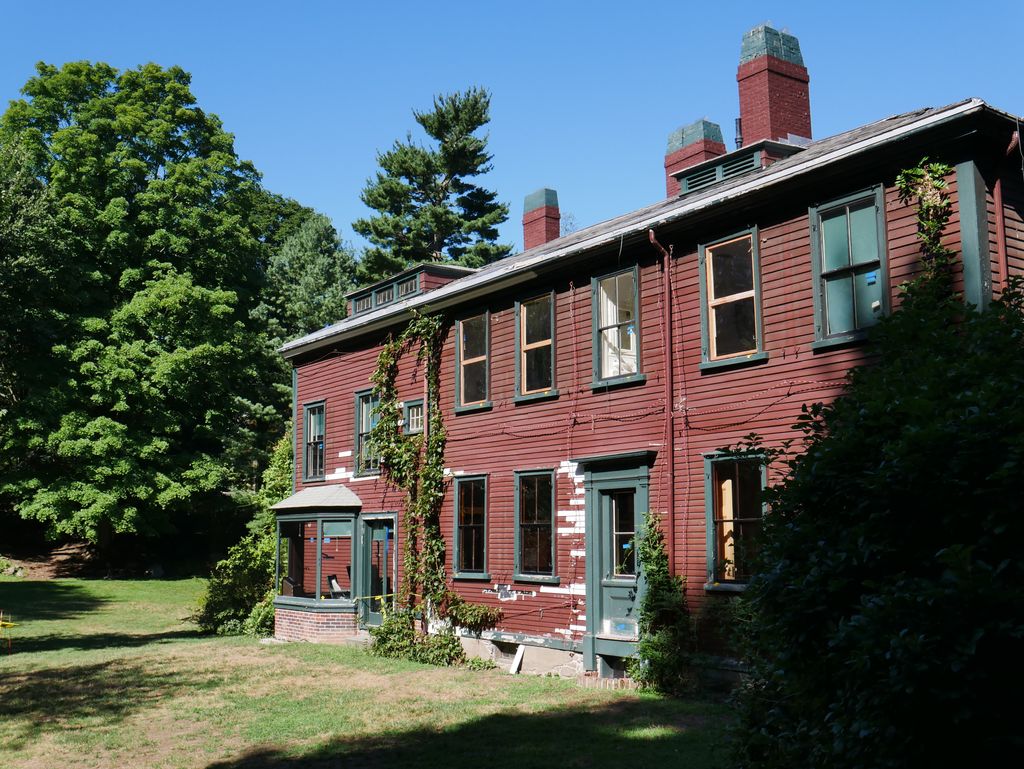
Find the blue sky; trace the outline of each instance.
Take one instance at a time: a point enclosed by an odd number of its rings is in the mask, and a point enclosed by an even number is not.
[[[358,194],[376,168],[376,154],[416,127],[410,110],[429,108],[434,94],[481,84],[493,93],[489,131],[494,170],[483,179],[511,208],[501,236],[520,249],[523,196],[544,185],[557,189],[562,210],[583,227],[651,203],[664,196],[663,159],[668,132],[703,116],[720,124],[730,148],[738,109],[735,75],[743,32],[764,21],[798,36],[811,79],[812,128],[817,139],[890,115],[976,96],[1008,112],[1024,114],[1020,61],[1024,6],[1020,0],[831,3],[823,2],[574,2],[460,3],[393,0],[389,3],[220,1],[130,2],[57,2],[13,3],[4,8],[0,40],[0,101],[13,100],[39,60],[55,64],[87,58],[125,68],[152,61],[189,70],[199,105],[218,114],[236,138],[236,150],[262,170],[266,187],[327,213],[345,239],[358,243],[349,224],[367,213]]]

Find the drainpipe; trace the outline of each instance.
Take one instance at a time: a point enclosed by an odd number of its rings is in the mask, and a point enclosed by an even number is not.
[[[666,513],[668,521],[668,531],[667,544],[670,573],[675,573],[676,530],[675,511],[675,447],[674,424],[674,376],[672,355],[673,345],[671,302],[671,270],[672,246],[667,250],[657,241],[654,230],[649,229],[649,241],[662,255],[663,305],[665,388],[665,414],[664,423],[668,484],[669,490]]]

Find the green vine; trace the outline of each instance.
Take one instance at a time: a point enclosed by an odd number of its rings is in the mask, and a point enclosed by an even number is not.
[[[440,359],[445,330],[441,317],[414,313],[412,320],[398,336],[388,338],[379,354],[376,368],[371,378],[374,394],[378,399],[376,410],[377,422],[370,432],[369,448],[379,456],[382,475],[405,491],[403,572],[396,603],[400,608],[389,625],[412,624],[418,615],[424,632],[430,613],[451,624],[478,631],[495,626],[501,619],[500,610],[468,603],[449,588],[445,568],[445,544],[439,522],[444,493],[444,463],[446,435],[440,403]],[[397,391],[399,361],[418,343],[417,358],[424,368],[426,383],[426,429],[424,435],[408,435],[401,431],[402,407]],[[381,640],[375,636],[375,646]]]
[[[945,178],[954,171],[949,165],[937,162],[929,162],[927,156],[914,168],[907,169],[898,174],[896,182],[900,203],[907,204],[917,200],[917,235],[921,245],[926,272],[934,276],[947,274],[955,252],[942,245],[941,237],[951,215],[951,203],[947,193],[948,183]]]

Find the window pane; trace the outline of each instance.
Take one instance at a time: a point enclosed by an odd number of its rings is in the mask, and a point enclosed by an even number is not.
[[[821,221],[822,235],[823,270],[828,271],[848,266],[850,262],[846,211],[843,210],[828,216],[823,216]]]
[[[853,277],[854,291],[855,291],[856,319],[857,328],[865,328],[874,324],[877,320],[881,313],[881,287],[880,271],[876,268],[861,272]],[[878,310],[872,307],[878,302]]]
[[[486,400],[487,394],[486,371],[486,359],[473,363],[463,365],[463,380],[462,403],[473,403]]]
[[[735,516],[739,518],[760,518],[762,513],[762,502],[761,498],[762,482],[762,471],[759,461],[736,461],[738,495],[735,508]]]
[[[632,270],[617,276],[617,293],[616,302],[618,317],[618,322],[622,323],[633,319],[635,315],[634,306],[635,293],[634,274]]]
[[[550,525],[544,527],[539,527],[537,531],[537,564],[534,572],[544,574],[553,574],[552,553],[552,533]]]
[[[603,327],[619,322],[617,304],[616,276],[600,280],[599,287],[599,302],[600,326]]]
[[[852,249],[852,260],[854,264],[863,264],[878,261],[877,216],[873,202],[850,211],[850,237]]]
[[[611,506],[613,531],[612,540],[612,551],[613,574],[618,575],[632,575],[636,573],[634,539],[635,533],[634,492],[617,492],[612,494],[609,502]]]
[[[532,349],[525,352],[526,371],[525,376],[526,391],[531,392],[539,390],[548,389],[552,386],[551,368],[552,360],[552,348],[549,344],[542,347]]]
[[[738,293],[753,290],[753,274],[751,238],[747,237],[742,239],[717,246],[710,250],[713,288],[713,298],[720,299]]]
[[[459,517],[460,525],[482,525],[484,521],[484,480],[476,480],[459,483]]]
[[[756,350],[756,323],[754,298],[748,298],[713,307],[715,318],[715,356],[724,356]]]
[[[529,345],[551,338],[551,304],[550,297],[543,298],[524,304],[521,309],[525,314],[524,327],[525,325],[524,343]]]
[[[826,280],[825,291],[827,326],[827,333],[832,334],[854,330],[855,324],[852,290],[852,279],[847,274]]]
[[[486,355],[486,316],[482,315],[462,321],[460,325],[462,332],[462,359],[470,359]]]
[[[601,332],[601,359],[600,374],[602,378],[618,376],[623,373],[620,366],[620,331],[618,327],[614,327]]]
[[[424,416],[423,405],[413,405],[408,407],[407,412],[407,423],[404,430],[408,433],[415,433],[423,431],[423,420]]]

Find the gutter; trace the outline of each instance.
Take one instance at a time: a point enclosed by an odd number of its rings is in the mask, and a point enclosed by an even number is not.
[[[509,264],[497,269],[490,269],[459,279],[428,293],[410,298],[399,306],[392,305],[378,312],[371,312],[359,318],[342,321],[343,328],[330,327],[285,344],[278,351],[287,359],[351,338],[395,325],[410,317],[413,309],[427,308],[431,311],[442,310],[484,295],[528,281],[538,276],[535,269],[566,256],[644,236],[646,230],[658,228],[687,216],[759,190],[763,190],[806,175],[824,167],[888,143],[990,108],[981,99],[973,98],[955,106],[825,153],[817,157],[779,169],[780,161],[754,177],[718,194],[690,201],[680,200],[675,206],[633,219],[599,234],[531,255],[527,251],[518,257],[509,257]],[[996,114],[1007,114],[993,109]]]

